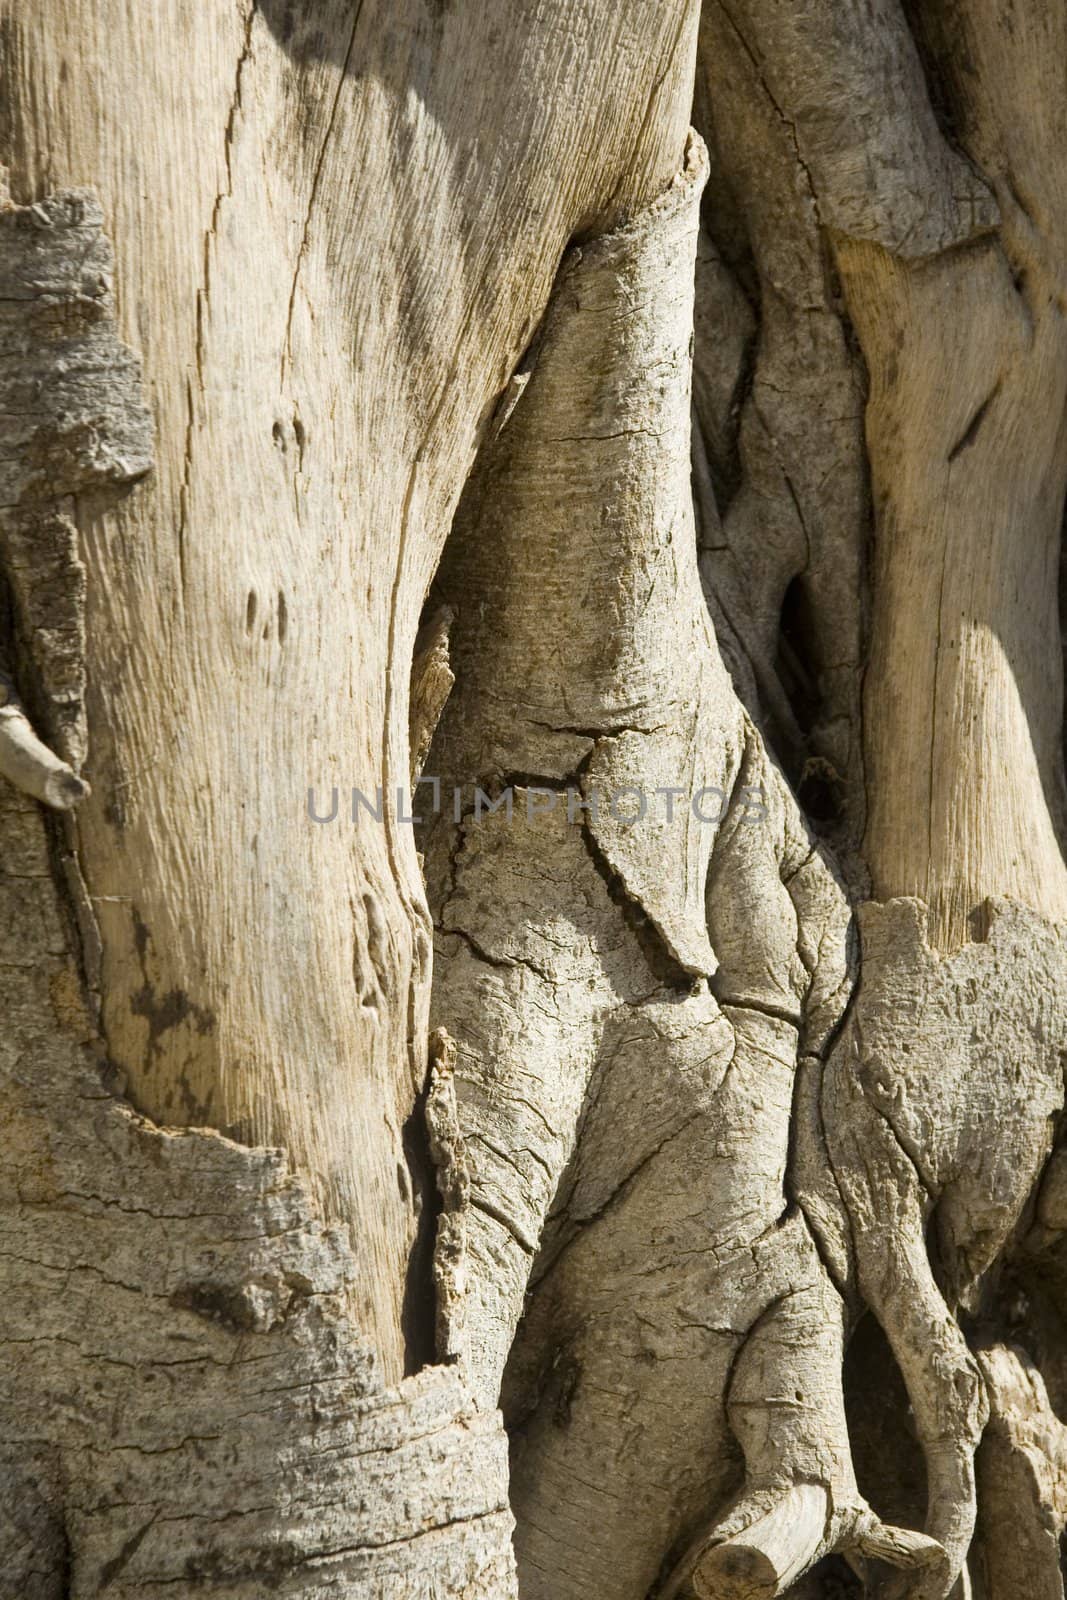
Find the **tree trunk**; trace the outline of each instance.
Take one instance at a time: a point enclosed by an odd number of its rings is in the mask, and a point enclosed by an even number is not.
[[[1058,565],[1067,478],[1067,13],[1061,0],[690,1],[246,0],[164,0],[147,14],[113,0],[1,0],[0,385],[8,442],[0,456],[0,1096],[7,1138],[0,1207],[0,1600],[158,1594],[406,1600],[709,1600],[1064,1596],[1059,1547],[1067,1515],[1067,1158],[1057,1147],[1067,1053],[1067,890]]]

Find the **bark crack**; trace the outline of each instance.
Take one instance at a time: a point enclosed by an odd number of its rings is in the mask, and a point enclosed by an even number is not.
[[[292,359],[292,326],[298,282],[309,244],[311,219],[318,199],[326,155],[332,136],[353,53],[364,0],[357,0],[351,31],[325,131],[316,162],[290,289],[282,349],[280,383],[284,384]]]
[[[251,0],[245,20],[243,41],[236,66],[234,84],[223,132],[223,155],[225,174],[225,188],[217,192],[203,240],[203,281],[196,293],[196,319],[194,349],[194,361],[197,384],[202,397],[204,390],[204,370],[206,350],[205,309],[209,300],[211,283],[211,255],[223,202],[233,195],[232,149],[238,117],[242,108],[243,77],[251,52],[252,33],[259,0]],[[179,511],[177,536],[180,586],[183,603],[187,592],[186,542],[193,461],[193,440],[196,418],[192,379],[186,375],[186,425],[184,438],[182,476],[179,488]]]

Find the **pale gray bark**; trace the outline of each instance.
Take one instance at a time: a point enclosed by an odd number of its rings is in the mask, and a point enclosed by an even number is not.
[[[415,1600],[826,1600],[846,1583],[896,1600],[1056,1600],[1067,1498],[1067,1156],[1057,1147],[1067,1053],[1062,682],[1056,579],[1067,467],[1065,8],[1056,0],[934,0],[524,4],[170,1],[148,25],[111,0],[4,0],[0,148],[12,185],[0,212],[0,1113],[0,1600],[159,1594]],[[383,796],[384,823],[348,821],[351,788]]]
[[[495,25],[491,72],[484,20],[474,9],[391,1],[177,0],[137,23],[120,0],[3,0],[4,105],[0,136],[15,201],[30,204],[73,185],[94,190],[114,246],[119,339],[141,354],[157,439],[152,477],[122,504],[81,493],[75,519],[86,580],[86,641],[93,794],[80,809],[77,855],[99,929],[102,1032],[140,1110],[168,1123],[210,1124],[252,1141],[282,1142],[367,1263],[354,1309],[394,1378],[405,1370],[404,1288],[418,1218],[403,1131],[425,1079],[430,930],[411,829],[396,823],[395,791],[409,781],[409,673],[423,599],[478,442],[538,320],[567,239],[660,189],[677,167],[688,121],[696,13],[692,0],[516,8]],[[304,796],[335,785],[390,797],[385,827],[305,827]],[[235,956],[235,943],[255,928],[257,951]]]
[[[325,1230],[281,1152],[243,1148],[211,1131],[162,1129],[140,1117],[102,1079],[93,1023],[81,1002],[69,930],[54,893],[45,828],[33,804],[3,793],[4,871],[0,892],[5,1012],[0,1062],[5,1088],[5,1149],[0,1191],[0,1417],[0,1593],[12,1600],[57,1600],[64,1596],[216,1593],[247,1600],[269,1594],[421,1600],[462,1594],[495,1600],[513,1593],[504,1435],[494,1412],[477,1413],[457,1375],[436,1367],[389,1388],[372,1349],[347,1316],[351,1286],[363,1270],[336,1230]]]

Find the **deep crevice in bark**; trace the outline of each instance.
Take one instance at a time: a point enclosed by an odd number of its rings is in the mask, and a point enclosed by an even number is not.
[[[940,1481],[938,1451],[951,1436],[965,1458],[979,1423],[982,1389],[988,1386],[992,1421],[979,1459],[979,1517],[995,1529],[999,1510],[994,1478],[1015,1474],[1006,1504],[1045,1549],[1058,1492],[1031,1470],[1034,1438],[1058,1441],[1023,1345],[1047,1368],[1054,1403],[1067,1393],[1062,1353],[1062,1199],[1049,1179],[1030,1216],[1025,1190],[1045,1159],[1049,1118],[1055,1113],[1058,1068],[1047,1050],[1064,1010],[1049,922],[1017,914],[1003,898],[974,905],[969,885],[944,919],[963,935],[930,956],[925,912],[914,914],[916,880],[879,877],[872,938],[891,923],[896,938],[866,962],[862,1007],[872,1007],[880,1045],[860,1032],[854,1014],[839,1013],[847,990],[846,903],[825,856],[714,667],[715,644],[702,614],[690,634],[691,574],[664,551],[690,551],[686,509],[669,503],[687,469],[684,404],[668,421],[648,413],[684,387],[684,318],[672,321],[679,291],[656,259],[658,227],[671,206],[625,208],[635,227],[567,249],[559,269],[559,305],[583,317],[568,354],[539,350],[542,321],[515,367],[514,352],[543,298],[521,285],[553,263],[521,243],[528,219],[556,257],[558,242],[599,211],[596,195],[622,196],[626,161],[583,189],[564,216],[551,197],[585,135],[590,149],[610,145],[611,129],[598,113],[582,125],[585,85],[567,114],[565,134],[544,164],[552,170],[548,189],[518,134],[497,163],[480,162],[482,125],[456,127],[447,117],[448,63],[437,70],[437,52],[462,35],[463,9],[437,5],[415,27],[412,60],[400,60],[393,77],[347,73],[352,17],[320,5],[308,12],[308,26],[281,0],[263,0],[271,31],[256,53],[257,89],[268,104],[277,72],[279,126],[274,129],[260,189],[254,116],[233,118],[232,82],[221,81],[222,105],[230,104],[225,194],[207,173],[212,231],[219,244],[219,329],[197,328],[194,363],[220,417],[244,344],[226,344],[222,324],[239,328],[247,294],[247,263],[229,300],[224,268],[242,220],[242,192],[255,195],[255,207],[276,218],[292,213],[305,219],[297,242],[300,293],[288,277],[290,316],[281,370],[305,386],[310,410],[320,378],[329,401],[320,404],[299,469],[323,483],[329,464],[328,424],[338,417],[338,461],[358,458],[363,477],[338,480],[315,505],[288,479],[302,536],[272,524],[250,558],[269,566],[276,545],[297,573],[236,574],[234,617],[219,621],[202,593],[194,613],[197,560],[182,560],[181,592],[196,617],[196,673],[239,659],[244,687],[265,676],[271,698],[249,696],[226,754],[257,746],[248,733],[271,720],[322,724],[322,742],[344,744],[345,721],[370,722],[383,661],[330,680],[331,705],[319,684],[286,699],[299,652],[253,655],[268,633],[249,626],[248,594],[276,594],[291,642],[343,638],[369,647],[371,607],[344,582],[368,551],[345,541],[366,505],[392,535],[403,480],[404,547],[421,587],[457,463],[481,425],[504,454],[487,449],[473,477],[482,479],[484,503],[464,497],[472,543],[466,568],[457,545],[445,561],[460,560],[459,592],[479,590],[479,600],[454,618],[459,649],[468,651],[455,693],[460,707],[444,715],[444,749],[459,751],[457,778],[499,773],[498,783],[537,782],[555,792],[597,774],[720,783],[729,800],[712,849],[699,830],[663,836],[643,854],[632,839],[548,824],[518,842],[500,820],[475,829],[468,815],[427,838],[427,878],[441,902],[437,1005],[443,1022],[456,1027],[455,1107],[470,1133],[470,1194],[453,1172],[447,1204],[434,1184],[433,1143],[454,1137],[445,1091],[435,1124],[417,1056],[425,1023],[414,998],[426,973],[425,952],[399,949],[409,922],[404,896],[388,903],[380,884],[359,884],[340,963],[326,963],[301,994],[304,961],[285,980],[295,1016],[316,1017],[343,1007],[338,971],[379,1028],[392,1004],[397,1028],[366,1078],[348,1079],[344,1068],[378,1048],[370,1025],[359,1035],[352,1021],[302,1040],[264,1092],[303,1106],[310,1070],[325,1065],[323,1142],[339,1127],[361,1166],[380,1112],[387,1157],[381,1202],[400,1200],[399,1253],[369,1248],[350,1269],[274,1271],[272,1253],[297,1228],[314,1237],[307,1250],[334,1248],[316,1230],[313,1208],[300,1212],[288,1179],[269,1178],[235,1209],[235,1237],[222,1246],[228,1191],[270,1164],[264,1152],[223,1150],[210,1136],[161,1132],[115,1116],[84,1124],[103,1097],[84,1077],[77,1096],[39,1021],[54,1006],[61,1029],[85,1028],[70,997],[68,966],[54,972],[50,999],[24,974],[24,951],[16,937],[3,957],[19,1000],[10,1038],[0,1038],[15,1105],[12,1197],[0,1216],[16,1231],[6,1254],[20,1348],[36,1350],[40,1317],[57,1316],[56,1376],[40,1412],[83,1429],[88,1450],[96,1452],[104,1430],[70,1413],[66,1345],[78,1345],[98,1313],[126,1341],[150,1336],[121,1294],[142,1280],[169,1311],[186,1356],[150,1347],[122,1365],[120,1385],[106,1394],[117,1416],[137,1411],[140,1430],[129,1449],[138,1474],[157,1453],[189,1464],[189,1479],[149,1481],[145,1503],[168,1503],[210,1462],[231,1390],[184,1392],[169,1433],[155,1405],[134,1406],[127,1389],[149,1369],[171,1383],[194,1345],[205,1361],[205,1386],[224,1368],[229,1384],[260,1360],[278,1360],[282,1381],[246,1395],[246,1408],[232,1420],[234,1459],[219,1451],[223,1479],[256,1482],[256,1453],[238,1453],[265,1405],[313,1389],[311,1441],[292,1422],[296,1453],[318,1451],[339,1373],[365,1360],[352,1352],[344,1294],[362,1294],[358,1314],[390,1328],[388,1308],[371,1312],[368,1285],[405,1285],[400,1309],[410,1368],[432,1359],[430,1284],[441,1265],[454,1270],[448,1291],[467,1297],[477,1340],[492,1348],[479,1376],[485,1410],[465,1409],[462,1342],[457,1334],[456,1371],[436,1369],[381,1402],[424,1430],[408,1441],[402,1425],[398,1450],[435,1435],[419,1406],[448,1408],[448,1447],[463,1450],[482,1427],[487,1453],[473,1467],[491,1485],[468,1511],[455,1512],[452,1488],[434,1482],[399,1533],[386,1490],[377,1523],[347,1527],[323,1547],[317,1525],[352,1509],[348,1483],[329,1477],[326,1506],[297,1528],[313,1563],[346,1554],[354,1558],[340,1585],[368,1580],[363,1555],[403,1548],[436,1527],[454,1558],[447,1581],[493,1599],[513,1591],[503,1519],[477,1551],[475,1577],[447,1535],[481,1520],[491,1521],[503,1507],[500,1439],[490,1409],[513,1329],[507,1319],[526,1303],[508,1377],[524,1426],[516,1431],[520,1540],[533,1582],[553,1597],[610,1583],[635,1600],[663,1547],[674,1558],[699,1524],[711,1526],[697,1564],[718,1595],[731,1558],[759,1566],[769,1520],[832,1483],[842,1518],[820,1530],[826,1547],[894,1548],[886,1533],[848,1519],[857,1510],[848,1478],[848,1436],[863,1491],[887,1519],[913,1529],[926,1512],[923,1453],[902,1434],[907,1403],[900,1369],[916,1397],[915,1416]],[[866,61],[834,57],[854,45],[847,10],[835,12],[829,50],[818,47],[826,8],[810,7],[790,15],[738,0],[759,104],[728,68],[701,118],[719,120],[713,194],[702,205],[713,244],[701,262],[725,309],[698,347],[708,381],[693,434],[703,561],[716,620],[736,631],[739,693],[762,709],[807,816],[848,846],[858,810],[863,732],[873,738],[922,650],[937,633],[933,687],[888,751],[891,764],[912,754],[929,755],[930,784],[903,828],[934,835],[934,724],[953,698],[940,681],[970,612],[948,598],[928,630],[908,631],[909,607],[891,614],[897,679],[869,676],[868,729],[861,730],[855,690],[865,645],[862,547],[869,531],[859,410],[878,458],[876,563],[904,529],[943,535],[942,518],[973,497],[972,525],[985,527],[986,505],[973,486],[985,483],[988,501],[1022,460],[1015,502],[1027,535],[1047,510],[1027,485],[1050,485],[1050,499],[1063,441],[1034,443],[1059,360],[1054,338],[1033,368],[1041,381],[1032,391],[1013,381],[1046,335],[1042,295],[1049,274],[1027,232],[1053,213],[1023,162],[1006,161],[997,192],[1011,214],[1001,261],[984,201],[927,138],[920,100],[950,98],[939,71],[901,70],[893,7],[879,12]],[[214,923],[253,927],[257,939],[279,905],[294,919],[294,943],[324,955],[332,946],[298,923],[301,901],[331,888],[330,874],[286,878],[282,862],[259,866],[269,838],[234,832],[217,855],[197,854],[216,817],[199,799],[175,852],[158,816],[145,829],[177,917],[187,917],[153,954],[163,963],[180,947],[196,977],[219,974],[237,993],[248,980],[196,941]],[[123,1516],[116,1494],[106,1528],[77,1529],[76,1583],[98,1578],[140,1589],[164,1583],[285,1582],[305,1558],[278,1536],[277,1429],[261,1447],[271,1465],[256,1512],[270,1509],[269,1526],[234,1534],[227,1517],[184,1564],[157,1537],[156,1521]],[[362,278],[364,236],[348,227],[348,171],[341,182],[329,166],[357,130],[369,172],[380,152],[402,153],[397,187],[418,215],[409,236],[404,212],[391,210],[391,169],[375,168],[373,211],[388,219],[388,247],[363,215],[368,255],[387,259],[402,233],[401,315],[390,322],[389,284],[374,282],[396,393],[375,390],[367,304],[357,305],[349,280]],[[209,450],[226,425],[189,390],[186,448],[176,453],[189,495],[201,473],[200,506],[180,507],[203,557],[245,558],[244,548],[228,541],[227,513],[214,524],[204,511],[204,486],[225,482],[236,503],[252,504],[266,482],[263,522],[269,524],[273,481],[257,460],[244,476],[240,451],[224,450],[225,470],[212,479]],[[90,534],[95,524],[100,591],[114,583],[119,594],[113,617],[132,619],[160,593],[169,601],[166,567],[154,566],[173,529],[165,508],[125,543],[109,511],[78,510]],[[611,103],[612,119],[632,111],[637,143],[652,135],[685,15],[672,13],[657,33],[619,50],[612,35],[604,59],[668,63]],[[170,620],[133,639],[149,681],[176,688],[168,718],[187,736],[199,775],[215,736],[196,741],[199,680],[171,647]],[[426,611],[419,713],[410,738],[416,774],[448,688],[448,626]],[[841,1362],[833,1343],[839,1310],[830,1279],[856,1303],[866,1294],[884,1319],[902,1364],[863,1318],[845,1361],[848,1424],[843,1445],[834,1410]],[[523,114],[529,74],[540,140],[555,85],[535,78],[559,41],[538,35],[536,48],[506,83],[504,119],[510,140]],[[25,1246],[44,1255],[58,1249],[75,1299],[90,1277],[92,1294],[69,1315],[48,1268],[39,1269],[48,1291],[34,1307],[18,1273],[34,1265],[21,1238],[35,1239],[42,1207],[57,1219],[56,1237]],[[289,1028],[288,1008],[264,1021],[273,986],[265,983],[238,1017],[244,1029],[217,1063],[236,1074],[236,1057],[262,1022],[261,1057],[273,1070]],[[987,634],[1009,659],[960,676],[962,697],[996,690],[1001,710],[1025,695],[1017,651],[994,617]],[[173,1208],[184,1194],[176,1169],[191,1155],[220,1178],[203,1238]],[[827,1062],[804,1166],[797,1136],[804,1110],[796,1023]],[[217,1011],[201,999],[176,1001],[162,1017],[133,990],[132,1017],[149,1028],[149,1044]],[[35,834],[33,807],[4,811],[5,844],[57,869],[63,837],[50,825],[50,857]],[[118,650],[95,687],[114,698],[116,739],[129,738],[137,677]],[[328,1446],[331,1474],[373,1413],[378,1391],[345,1392],[337,1407],[339,1428],[351,1430]],[[940,1487],[932,1514],[955,1496],[944,1536],[957,1566],[967,1558],[967,1473]],[[64,119],[80,102],[75,86],[57,94],[42,77],[39,104],[48,105],[63,133],[50,155],[62,165],[63,140],[95,149],[91,117],[71,139]],[[315,366],[326,327],[358,327],[366,368]],[[299,569],[311,530],[322,524],[324,547],[312,551],[342,597],[336,613],[308,603],[315,576]],[[655,293],[613,303],[617,344],[595,319],[596,294],[607,304],[631,270],[649,274]],[[429,237],[421,185],[431,171],[434,251],[456,295],[434,300],[430,274],[420,273]],[[477,604],[511,606],[478,685]],[[83,1263],[99,1246],[98,1207],[108,1211],[108,1246],[137,1256],[136,1268],[87,1272]],[[347,97],[369,84],[386,105],[399,88],[415,90],[405,112],[354,116]],[[379,1419],[355,1442],[355,1472],[376,1471],[384,1437],[395,1438]],[[214,898],[213,869],[239,858],[244,877],[260,872],[272,893],[258,902],[243,897],[243,879],[219,874],[225,892]],[[42,1181],[33,1141],[57,1155],[61,1200],[25,1198]],[[415,1052],[416,1104],[387,1102],[405,1044]],[[766,784],[768,814],[749,829],[738,798],[743,775]],[[649,674],[646,717],[619,706],[619,688],[658,664],[666,683]],[[429,1593],[426,1572],[437,1573],[437,1555],[413,1556],[399,1579],[405,1596]],[[814,1568],[795,1592],[812,1600],[834,1593],[836,1556]],[[663,342],[650,354],[628,320],[636,309],[664,315]],[[245,1254],[242,1228],[268,1211],[284,1237]],[[723,1469],[737,1457],[721,1402],[729,1390],[730,1426],[747,1451],[751,1482],[735,1500],[738,1481]],[[408,635],[403,562],[394,570],[389,629]],[[1020,806],[1000,842],[1022,848],[1039,808]],[[108,810],[93,825],[119,835],[128,819],[113,781]],[[924,364],[939,360],[950,382],[930,406]],[[394,765],[404,732],[390,726],[371,731]],[[1001,1600],[981,1529],[972,1559]],[[809,1557],[813,1539],[791,1548],[774,1584]],[[363,414],[394,422],[372,444],[359,432]],[[372,1189],[360,1194],[372,1246],[380,1234]],[[1021,125],[1041,96],[1013,95],[1012,126]],[[941,1599],[936,1575],[910,1579],[909,1593]],[[374,1101],[365,1126],[344,1120],[361,1092]],[[57,935],[53,904],[42,949],[50,960],[70,931]],[[375,843],[332,859],[338,881]],[[996,44],[1006,74],[1024,25]],[[99,905],[117,905],[125,885],[105,875]],[[136,1229],[124,1234],[131,1183],[142,1201]],[[522,174],[521,205],[498,176],[510,166]],[[385,659],[390,705],[405,662]],[[404,27],[381,28],[379,67]],[[980,95],[988,65],[965,58],[966,70]],[[955,1299],[973,1297],[985,1320],[955,1314]],[[789,85],[793,63],[808,48],[810,75]],[[95,1468],[77,1481],[86,1505],[98,1488]],[[311,183],[298,163],[286,165],[307,136]],[[300,349],[300,313],[315,314],[314,336]],[[21,894],[22,875],[0,871],[0,890]],[[1031,704],[1024,703],[1021,731],[1040,739]],[[149,303],[138,304],[159,349],[161,331]],[[885,765],[870,786],[876,804],[888,793]],[[136,768],[154,772],[155,754],[141,742]],[[891,1447],[879,1446],[876,1422],[894,1421]],[[97,1167],[119,1150],[111,1190]],[[1054,880],[1054,859],[1034,875],[1038,891]],[[814,1384],[793,1363],[798,1351],[813,1360]],[[546,1238],[533,1281],[527,1274],[536,1239]],[[670,240],[675,263],[689,248],[688,233]],[[409,1256],[406,1211],[420,1210]],[[307,1472],[292,1497],[298,1513],[307,1496]],[[567,33],[568,51],[584,48],[581,27]],[[154,1186],[165,1168],[165,1199],[153,1208]],[[863,1258],[862,1281],[849,1269],[848,1250]],[[1037,598],[1047,597],[1055,580],[1037,575]],[[999,1282],[991,1257],[1012,1251]],[[474,100],[483,86],[463,77],[464,97]],[[721,976],[709,984],[697,977],[718,961]],[[176,979],[159,989],[164,996],[186,996]],[[929,591],[916,581],[911,605],[920,608]],[[1016,1284],[1029,1305],[1017,1311],[1009,1301]],[[967,859],[971,840],[960,835],[955,860]],[[264,348],[268,329],[239,337]],[[795,51],[778,27],[798,25]],[[210,96],[209,72],[188,74]],[[760,1432],[786,1446],[762,1452]],[[779,164],[772,139],[785,136],[785,160]],[[655,623],[645,634],[642,605],[653,608]],[[501,371],[513,370],[493,411]],[[360,405],[346,410],[346,396],[358,385]],[[31,917],[19,914],[29,939],[37,937]],[[988,519],[992,539],[1009,514]],[[927,1320],[908,1325],[913,1301]],[[783,1174],[790,1207],[777,1207]],[[330,1302],[326,1332],[314,1318]],[[212,338],[219,334],[221,359],[213,366]],[[837,157],[853,157],[842,182]],[[546,638],[559,660],[537,653]],[[721,354],[722,382],[716,389],[714,361]],[[314,1164],[320,1149],[313,1143],[302,1152]],[[493,285],[508,282],[502,308]],[[304,69],[325,66],[330,73],[312,78]]]
[[[427,1091],[425,1087],[403,1127],[402,1138],[407,1183],[413,1196],[418,1218],[415,1236],[407,1262],[401,1320],[405,1344],[405,1375],[412,1375],[439,1359],[435,1338],[436,1308],[437,1297],[434,1282],[434,1254],[442,1203],[435,1180],[425,1116]]]

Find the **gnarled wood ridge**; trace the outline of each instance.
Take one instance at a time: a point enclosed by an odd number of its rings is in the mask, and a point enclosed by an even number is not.
[[[899,1600],[1059,1600],[1067,1488],[1067,1157],[1056,1147],[1067,1055],[1067,829],[1058,579],[1067,468],[1067,5],[1059,0],[639,0],[501,5],[256,0],[134,31],[119,0],[1,4],[10,194],[0,210],[0,776],[0,1110],[0,1600],[290,1595],[305,1600],[820,1600],[845,1588]]]

